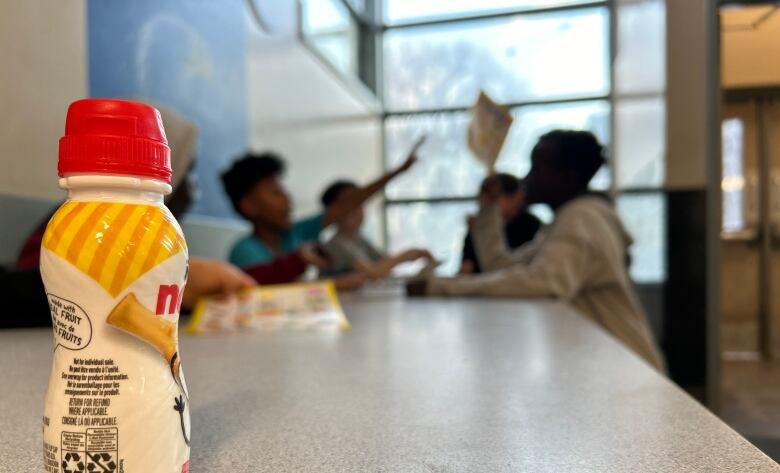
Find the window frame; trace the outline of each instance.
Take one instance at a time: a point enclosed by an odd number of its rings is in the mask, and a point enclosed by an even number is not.
[[[614,140],[614,66],[615,36],[616,32],[613,0],[602,0],[577,4],[540,8],[518,8],[505,11],[457,17],[414,21],[379,26],[377,46],[376,77],[384,78],[383,61],[383,36],[385,32],[423,26],[472,23],[487,19],[503,18],[521,15],[532,15],[559,12],[576,12],[584,9],[605,8],[608,22],[607,55],[609,62],[608,93],[604,94],[575,96],[571,97],[522,101],[503,104],[511,108],[529,106],[571,104],[600,100],[607,101],[609,105],[609,117],[610,141]],[[384,166],[386,170],[388,161],[385,123],[389,117],[409,116],[445,112],[461,112],[471,110],[469,106],[397,111],[388,111],[384,105],[384,85],[381,78],[377,83],[382,87],[375,90],[382,106],[381,146]],[[392,198],[383,189],[383,211],[382,220],[384,247],[389,246],[389,234],[387,220],[389,207],[420,203],[429,203],[433,204],[467,202],[475,202],[478,196],[468,197]],[[610,194],[615,192],[615,171],[614,164],[610,163]],[[377,0],[375,7],[379,12],[383,22],[384,0]]]
[[[565,4],[546,7],[524,7],[510,8],[501,11],[467,14],[460,16],[425,19],[405,21],[389,24],[384,24],[384,0],[379,0],[377,4],[382,33],[388,30],[394,29],[413,28],[411,27],[469,22],[490,19],[503,18],[512,16],[575,11],[581,9],[585,9],[597,7],[607,7],[611,9],[612,0],[593,0],[581,3]]]
[[[616,60],[618,36],[618,16],[621,0],[599,0],[537,8],[518,8],[470,15],[425,19],[385,24],[384,11],[384,0],[367,1],[367,12],[358,12],[348,0],[341,0],[358,26],[358,57],[359,79],[374,92],[381,109],[380,143],[383,169],[388,170],[386,120],[392,117],[468,111],[471,106],[433,108],[393,111],[386,110],[384,103],[384,70],[383,66],[384,32],[424,26],[455,24],[466,24],[488,19],[559,12],[574,12],[585,9],[605,8],[607,17],[607,28],[608,88],[607,93],[522,101],[506,103],[510,108],[531,106],[564,105],[592,101],[607,101],[609,114],[610,158],[608,171],[610,182],[607,192],[616,201],[621,195],[633,195],[650,194],[665,197],[663,183],[658,186],[643,186],[621,187],[618,180],[621,158],[614,153],[617,136],[616,116],[615,109],[620,100],[661,98],[665,101],[665,86],[658,91],[618,92],[616,85]],[[459,196],[416,198],[392,198],[383,189],[381,225],[384,248],[389,245],[388,208],[420,203],[437,204],[475,202],[478,196]],[[622,0],[626,4],[637,0]],[[665,276],[658,283],[664,283]]]

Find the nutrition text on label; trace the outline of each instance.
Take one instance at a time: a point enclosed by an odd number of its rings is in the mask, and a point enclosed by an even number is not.
[[[114,364],[113,359],[89,359],[75,358],[72,364],[68,365],[68,372],[61,373],[62,379],[66,381],[64,394],[68,397],[68,415],[62,417],[62,424],[72,426],[112,426],[117,424],[116,417],[110,416],[111,398],[121,394],[121,382],[128,379],[127,375],[121,372],[120,367]]]

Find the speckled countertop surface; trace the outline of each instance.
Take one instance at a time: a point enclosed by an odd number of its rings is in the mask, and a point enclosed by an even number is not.
[[[181,350],[192,400],[192,472],[580,472],[649,472],[780,471],[780,467],[669,382],[665,380],[597,328],[562,305],[552,303],[474,300],[406,300],[390,294],[353,295],[343,301],[354,330],[340,334],[246,334],[181,338]],[[42,458],[40,421],[51,356],[51,336],[47,329],[0,332],[0,377],[5,385],[0,394],[0,472],[40,472]]]

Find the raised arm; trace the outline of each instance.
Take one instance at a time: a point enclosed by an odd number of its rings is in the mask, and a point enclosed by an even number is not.
[[[422,143],[421,139],[413,148],[405,161],[396,169],[383,175],[382,177],[367,185],[347,192],[335,202],[329,206],[325,214],[324,221],[325,227],[340,220],[353,210],[359,207],[375,194],[382,189],[392,180],[412,167],[417,160],[416,151]]]

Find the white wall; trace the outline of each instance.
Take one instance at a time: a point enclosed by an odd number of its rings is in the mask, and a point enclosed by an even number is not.
[[[85,0],[53,1],[49,0],[0,1],[0,63],[3,71],[0,75],[0,102],[4,119],[0,120],[0,193],[52,199],[61,198],[62,194],[57,187],[56,167],[58,151],[58,140],[64,131],[65,113],[70,101],[87,96],[87,66]]]
[[[288,39],[272,39],[253,30],[250,23],[250,37],[247,56],[248,109],[250,114],[250,147],[256,151],[273,150],[282,155],[288,164],[286,182],[295,202],[297,217],[320,210],[319,197],[327,184],[338,178],[347,178],[362,182],[375,178],[382,172],[381,127],[378,104],[357,84],[346,83],[300,42]],[[367,215],[367,235],[377,241],[380,233],[380,208],[375,201]]]
[[[299,215],[317,211],[319,194],[330,179],[346,177],[364,181],[377,175],[382,169],[380,143],[381,131],[377,105],[366,93],[347,84],[298,41],[293,32],[295,1],[263,0],[257,3],[273,27],[271,35],[260,31],[247,10],[247,88],[251,149],[275,149],[287,159],[289,166],[288,182]],[[0,123],[0,222],[17,221],[17,225],[2,232],[0,263],[13,261],[23,238],[53,204],[64,196],[55,183],[59,139],[63,132],[66,110],[69,103],[88,94],[86,0],[25,0],[21,1],[0,1],[0,64],[4,65],[0,79],[0,100],[4,115]],[[209,241],[223,226],[231,236],[246,229],[241,224],[217,219],[188,218],[184,226],[190,239]],[[368,219],[372,237],[378,235],[379,207],[374,205]],[[193,253],[221,256],[207,245],[192,241]],[[26,214],[31,218],[18,223]]]

